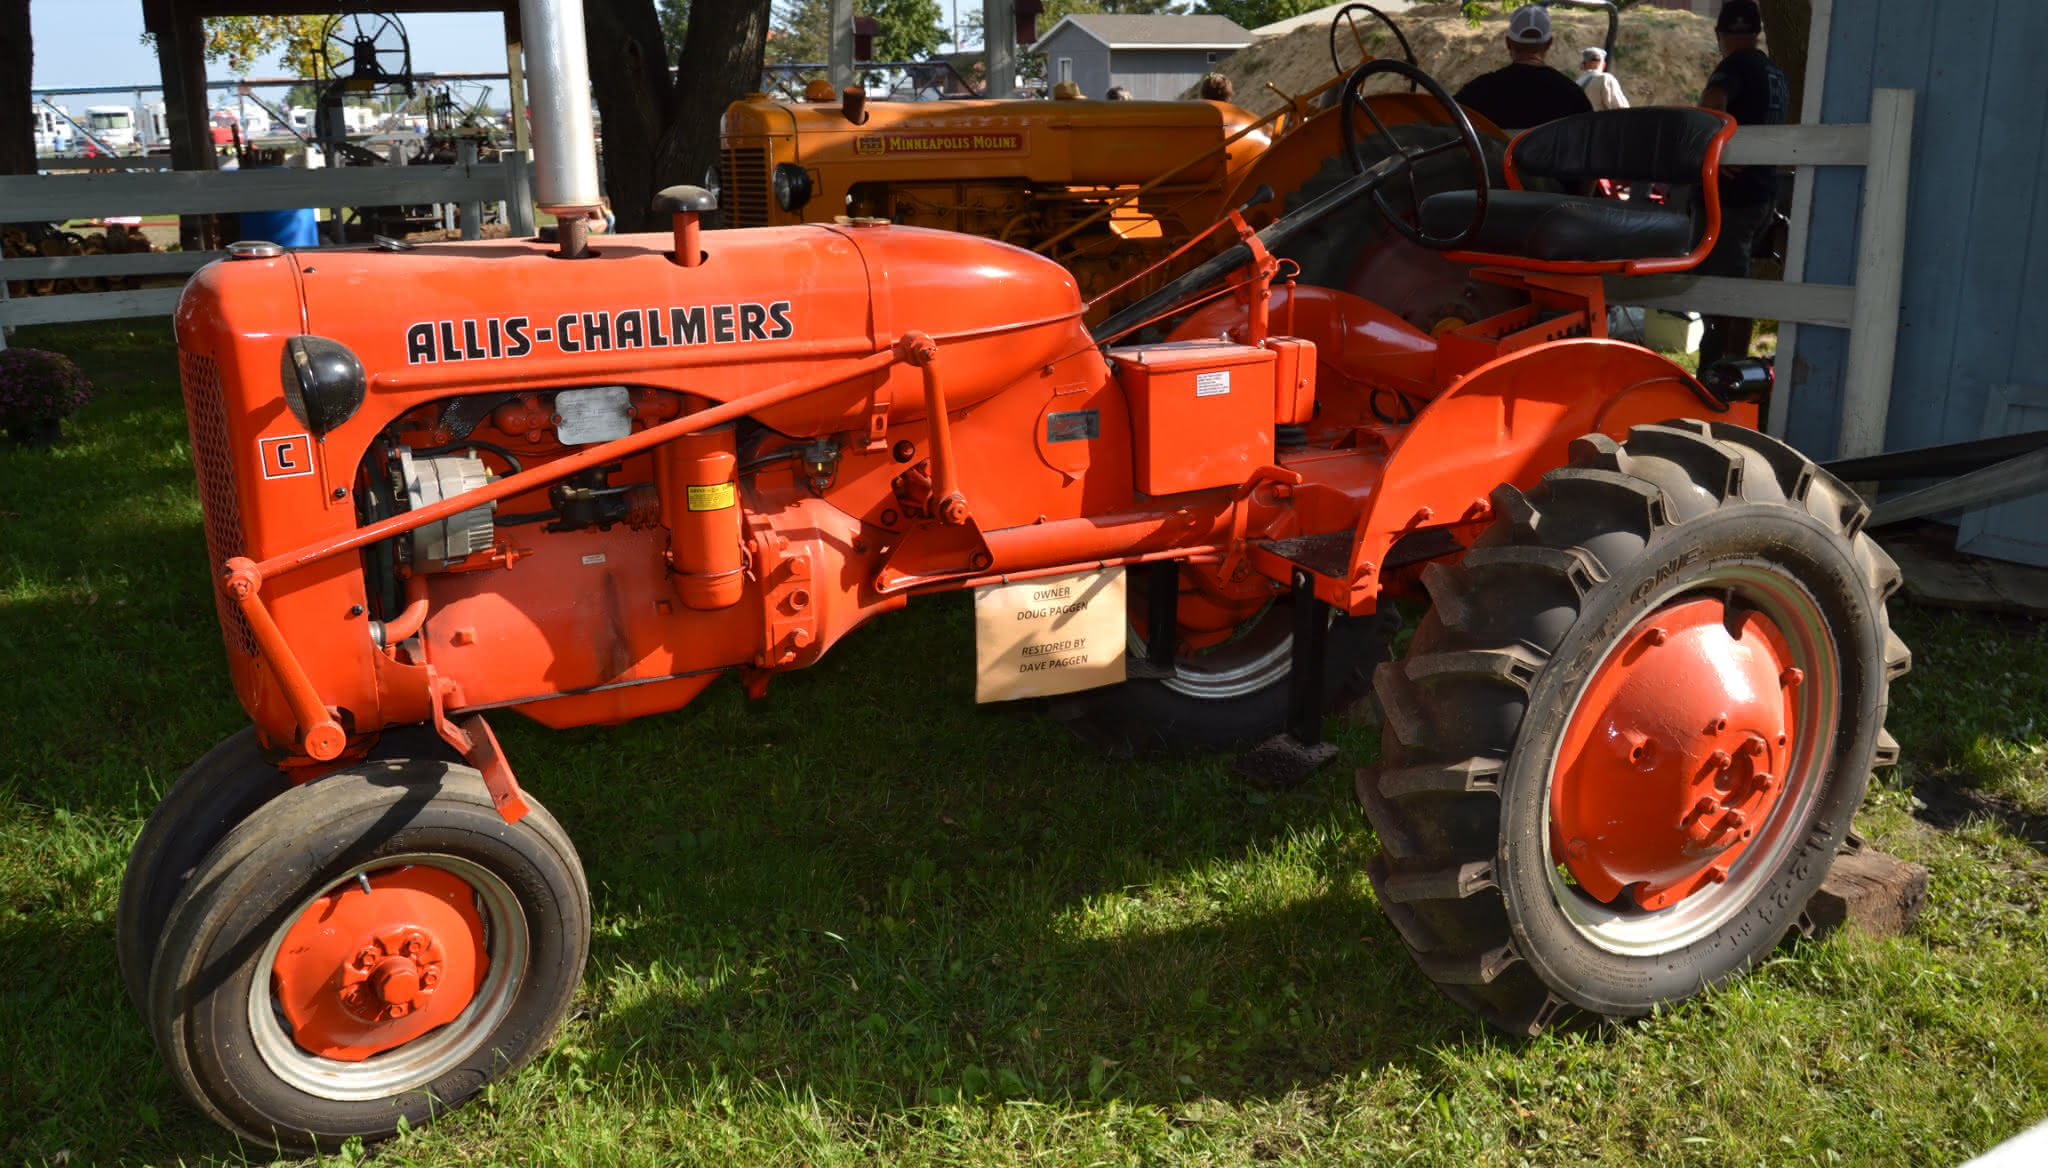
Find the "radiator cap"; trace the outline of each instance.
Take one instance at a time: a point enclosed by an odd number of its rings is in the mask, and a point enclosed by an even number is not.
[[[277,243],[266,241],[236,241],[226,248],[231,259],[266,259],[281,256],[285,249]]]

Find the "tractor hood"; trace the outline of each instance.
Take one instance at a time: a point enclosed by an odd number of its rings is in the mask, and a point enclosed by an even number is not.
[[[406,252],[367,250],[223,261],[196,275],[179,305],[181,337],[215,322],[249,358],[275,361],[290,334],[320,336],[347,346],[368,373],[370,393],[433,389],[456,394],[569,385],[628,384],[674,389],[719,402],[825,371],[827,366],[885,349],[907,330],[921,330],[938,341],[952,405],[961,408],[994,393],[1024,373],[1089,347],[1073,278],[1052,262],[1002,242],[872,223],[703,233],[701,264],[688,268],[673,262],[671,235],[595,236],[589,258],[561,259],[545,244],[521,240],[430,245]],[[863,426],[870,399],[886,384],[901,419],[918,416],[922,398],[915,370],[898,368],[765,413],[760,420],[789,434],[810,435]],[[226,322],[224,305],[247,305],[256,296],[280,319]],[[288,311],[274,294],[287,272],[297,286],[300,311]],[[356,425],[383,425],[372,406]]]

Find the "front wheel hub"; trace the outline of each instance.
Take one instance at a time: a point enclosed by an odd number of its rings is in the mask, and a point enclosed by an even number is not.
[[[1714,596],[1678,598],[1652,612],[1615,643],[1593,673],[1563,734],[1551,786],[1551,853],[1589,897],[1613,905],[1626,891],[1642,909],[1662,909],[1728,879],[1730,871],[1777,809],[1787,787],[1783,776],[1796,751],[1802,677],[1785,637],[1766,615]]]
[[[485,930],[470,884],[451,872],[416,864],[352,878],[314,900],[285,935],[272,965],[271,983],[277,1010],[290,1027],[293,1044],[315,1056],[357,1062],[409,1042],[458,1017],[471,1002],[490,968]]]

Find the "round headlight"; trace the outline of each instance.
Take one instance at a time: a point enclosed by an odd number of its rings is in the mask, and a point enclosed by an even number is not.
[[[811,179],[806,169],[796,163],[784,162],[775,167],[772,178],[774,196],[778,205],[786,212],[794,213],[799,211],[807,204],[812,194]]]

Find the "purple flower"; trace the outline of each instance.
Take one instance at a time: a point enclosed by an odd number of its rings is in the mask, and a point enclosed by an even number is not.
[[[0,428],[11,429],[66,417],[77,411],[92,396],[92,386],[85,376],[69,358],[59,353],[27,348],[0,349]]]

